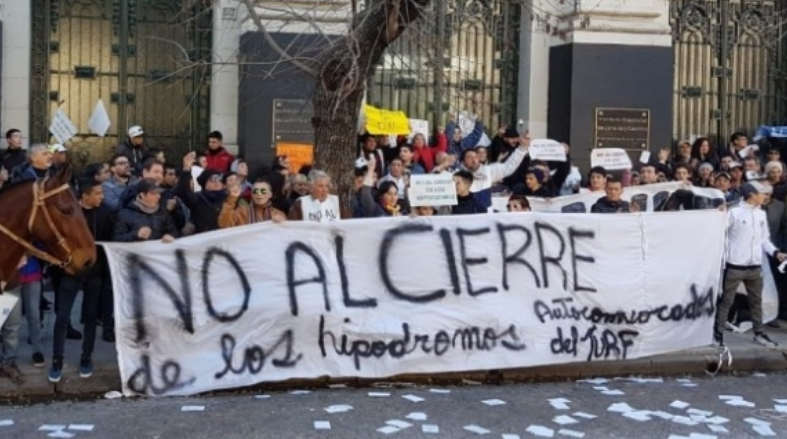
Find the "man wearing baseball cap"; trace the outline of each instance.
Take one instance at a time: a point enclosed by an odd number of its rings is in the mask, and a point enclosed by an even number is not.
[[[117,146],[115,153],[126,156],[129,160],[129,164],[132,170],[136,170],[143,160],[147,151],[147,148],[144,143],[144,132],[141,126],[136,125],[129,128],[128,133],[128,137],[124,142]]]
[[[771,191],[771,187],[755,180],[742,184],[739,189],[743,201],[728,211],[727,241],[726,246],[726,265],[724,273],[723,292],[717,311],[714,332],[714,342],[723,347],[723,328],[733,304],[738,287],[743,282],[748,296],[754,332],[754,342],[775,349],[778,345],[765,334],[762,318],[762,297],[763,281],[761,268],[763,251],[780,262],[787,260],[787,254],[780,252],[771,241],[766,213],[760,208],[765,200],[765,195]]]

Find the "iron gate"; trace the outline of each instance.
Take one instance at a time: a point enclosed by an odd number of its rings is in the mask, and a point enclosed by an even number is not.
[[[471,110],[475,104],[488,124],[516,123],[517,88],[519,63],[519,32],[521,2],[517,0],[437,0],[432,2],[431,11],[403,34],[389,49],[370,82],[367,99],[372,105],[405,111],[410,117],[431,119],[433,124],[444,125],[449,111]]]
[[[209,121],[209,79],[211,50],[210,35],[212,28],[210,8],[202,6],[205,2],[189,0],[33,0],[33,33],[31,115],[31,140],[48,141],[50,117],[58,107],[63,108],[80,132],[72,141],[82,162],[104,158],[115,145],[125,138],[128,127],[140,124],[146,131],[148,145],[163,148],[173,154],[179,154],[206,140]],[[87,122],[99,98],[103,101],[113,124],[104,139],[87,132]]]
[[[671,16],[674,46],[674,139],[681,139],[707,135],[726,145],[726,138],[734,131],[753,132],[761,124],[785,124],[785,84],[784,31],[783,16],[787,8],[783,0],[671,0]]]

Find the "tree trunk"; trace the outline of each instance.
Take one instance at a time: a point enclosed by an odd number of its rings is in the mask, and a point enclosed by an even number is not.
[[[327,90],[317,81],[313,100],[314,116],[312,120],[315,131],[315,167],[330,175],[338,195],[340,195],[343,205],[349,207],[352,194],[354,175],[354,163],[357,157],[358,137],[358,118],[363,95],[363,89],[354,91],[337,101],[331,98],[331,92]]]
[[[388,46],[400,36],[410,24],[419,19],[432,0],[376,0],[369,3],[368,7],[356,17],[348,35],[332,42],[317,62],[319,72],[316,76],[313,101],[314,115],[312,122],[315,132],[315,166],[331,176],[344,205],[350,207],[354,175],[354,164],[356,159],[359,112],[367,80],[373,75],[375,67],[382,58]]]

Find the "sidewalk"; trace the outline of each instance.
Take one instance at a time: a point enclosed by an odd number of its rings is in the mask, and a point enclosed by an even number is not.
[[[66,341],[66,354],[63,379],[56,385],[49,383],[46,377],[51,360],[52,333],[55,319],[54,311],[45,312],[43,323],[44,345],[47,364],[44,368],[35,368],[32,364],[32,349],[27,343],[27,323],[23,318],[18,356],[18,364],[28,379],[22,386],[17,386],[6,379],[0,379],[0,398],[38,398],[89,395],[101,395],[112,390],[121,390],[115,345],[104,342],[98,337],[93,359],[95,370],[91,379],[81,379],[78,375],[78,367],[81,350],[81,341],[70,340]],[[492,377],[486,372],[464,372],[433,375],[412,375],[397,377],[408,382],[459,383],[464,379],[482,382],[488,379],[515,381],[557,380],[604,376],[650,375],[690,375],[703,374],[710,363],[717,364],[717,350],[709,346],[680,352],[633,360],[585,362],[505,370]],[[769,336],[780,345],[778,349],[769,349],[753,343],[751,331],[744,334],[725,333],[725,340],[733,355],[732,371],[787,371],[787,322],[781,321],[782,329],[768,328]],[[328,383],[324,378],[305,382],[301,379],[297,382],[269,385],[273,387],[323,387]],[[378,381],[395,381],[395,379],[381,380],[342,380],[338,382],[361,385]],[[78,323],[80,318],[81,294],[74,308],[72,322]],[[52,291],[46,291],[45,296],[53,303]],[[725,366],[722,373],[729,373],[730,369]],[[74,325],[78,330],[82,330],[81,325]]]

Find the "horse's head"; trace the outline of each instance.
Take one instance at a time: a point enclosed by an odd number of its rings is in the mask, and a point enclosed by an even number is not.
[[[34,204],[28,224],[29,230],[35,240],[42,244],[46,252],[62,263],[63,268],[67,273],[76,275],[90,267],[96,261],[96,251],[94,239],[87,225],[80,205],[69,184],[72,173],[70,164],[66,164],[57,174],[47,179],[41,184],[34,185],[34,192],[33,196]]]

